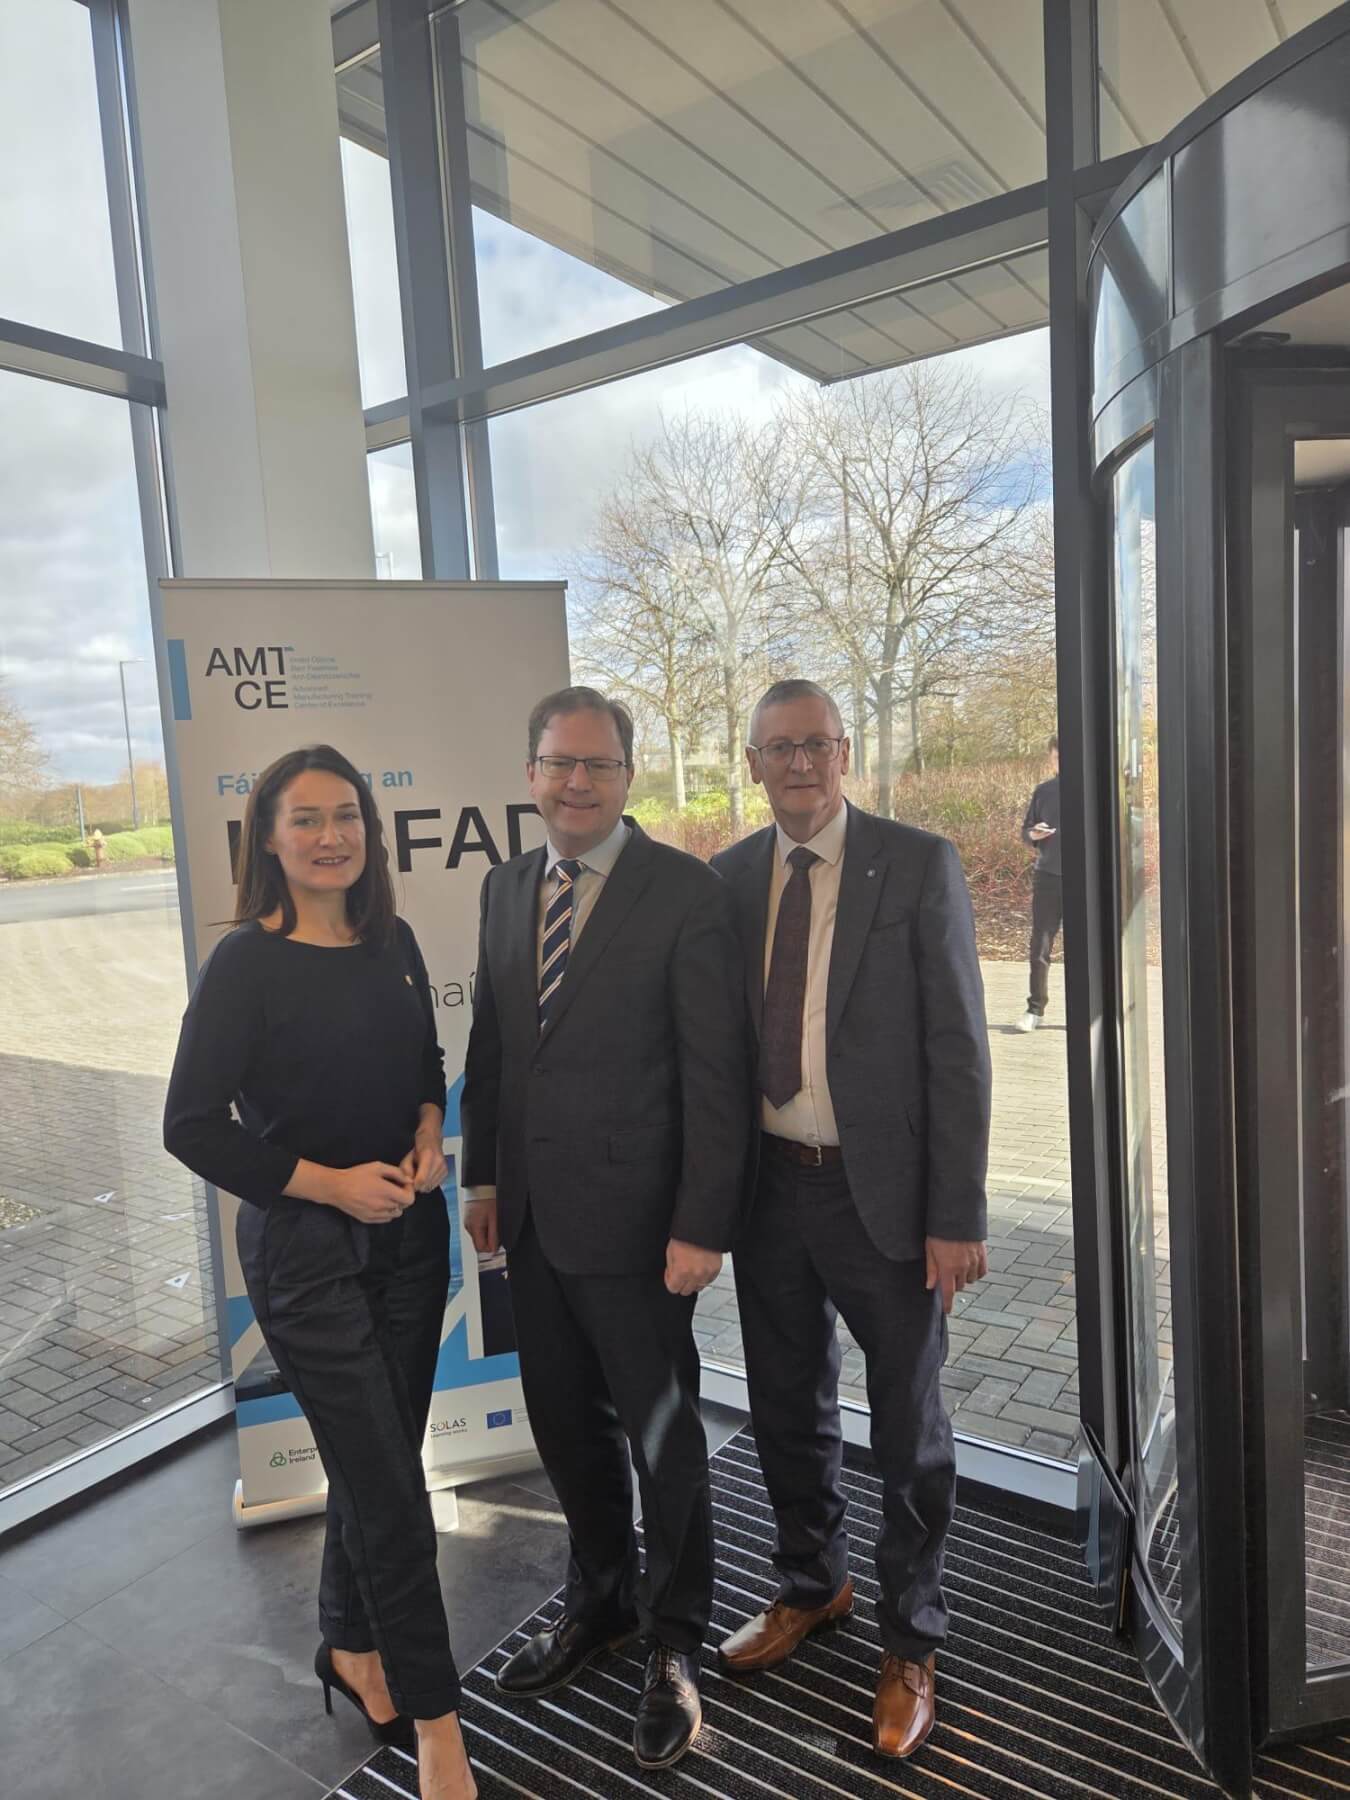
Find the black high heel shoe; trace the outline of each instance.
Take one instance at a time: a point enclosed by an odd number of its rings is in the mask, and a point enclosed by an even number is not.
[[[362,1715],[374,1740],[378,1743],[393,1746],[415,1755],[417,1747],[414,1721],[401,1713],[388,1722],[377,1722],[371,1717],[358,1693],[347,1684],[334,1668],[330,1647],[323,1641],[315,1652],[314,1669],[323,1689],[326,1714],[332,1715],[331,1690],[335,1688],[349,1700]]]

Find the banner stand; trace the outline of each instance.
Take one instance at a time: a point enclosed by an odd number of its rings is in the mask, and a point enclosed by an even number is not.
[[[529,1451],[513,1456],[491,1458],[480,1464],[463,1464],[451,1469],[437,1468],[428,1472],[427,1486],[433,1502],[433,1512],[438,1533],[449,1534],[458,1529],[457,1488],[479,1481],[535,1471],[542,1466],[537,1452]],[[326,1489],[292,1499],[284,1499],[247,1505],[243,1496],[243,1480],[238,1479],[232,1495],[232,1519],[237,1529],[244,1530],[254,1526],[319,1514],[326,1509]]]
[[[422,951],[446,1069],[444,1146],[449,1172],[443,1191],[450,1226],[449,1289],[423,1455],[439,1529],[455,1528],[458,1485],[538,1467],[521,1387],[504,1254],[480,1258],[459,1230],[460,1097],[476,967],[480,889],[488,869],[543,841],[543,824],[525,792],[526,722],[537,698],[569,681],[564,583],[172,580],[159,582],[152,608],[171,797],[189,984],[235,910],[235,863],[246,800],[263,767],[302,744],[331,743],[353,763],[379,804],[399,911],[411,923]],[[208,1189],[218,1323],[234,1385],[241,1472],[231,1507],[238,1528],[318,1513],[326,1507],[326,1480],[308,1425],[269,1353],[246,1293],[233,1237],[237,1198]]]

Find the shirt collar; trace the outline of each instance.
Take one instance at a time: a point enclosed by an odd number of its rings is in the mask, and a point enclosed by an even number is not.
[[[631,836],[630,827],[622,817],[607,838],[579,859],[585,869],[602,877],[608,877]],[[557,863],[564,858],[564,853],[556,848],[550,839],[547,845],[546,873],[551,874]]]
[[[848,807],[846,803],[841,805],[837,813],[805,846],[830,865],[838,863],[844,852],[847,829]],[[776,827],[779,862],[785,865],[791,853],[798,845],[780,826]]]

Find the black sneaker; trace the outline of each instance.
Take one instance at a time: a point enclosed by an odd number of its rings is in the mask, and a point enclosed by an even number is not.
[[[702,1720],[698,1683],[698,1656],[657,1645],[647,1659],[643,1689],[634,1724],[634,1753],[639,1767],[650,1770],[668,1767],[680,1759],[696,1740]]]
[[[627,1643],[639,1628],[635,1617],[625,1621],[594,1622],[572,1619],[564,1615],[555,1626],[536,1634],[501,1666],[495,1679],[499,1692],[518,1697],[544,1696],[566,1685],[603,1651]]]

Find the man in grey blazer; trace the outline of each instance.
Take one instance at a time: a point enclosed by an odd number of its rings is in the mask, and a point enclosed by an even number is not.
[[[781,1664],[809,1633],[851,1611],[837,1385],[836,1308],[865,1354],[873,1452],[883,1484],[877,1617],[883,1650],[873,1714],[873,1748],[887,1756],[909,1756],[932,1731],[935,1653],[946,1636],[941,1557],[954,1506],[955,1450],[939,1382],[954,1294],[986,1273],[986,1174],[991,1066],[971,908],[957,853],[947,840],[857,811],[842,798],[850,747],[834,700],[814,682],[786,680],[770,688],[754,712],[748,756],[753,779],[764,786],[777,822],[712,859],[734,893],[758,1053],[758,1157],[753,1204],[733,1257],[756,1443],[777,1525],[778,1599],[720,1646],[723,1667],[742,1674]]]
[[[649,1653],[634,1729],[634,1753],[643,1768],[667,1767],[688,1749],[699,1729],[698,1655],[710,1614],[713,1576],[710,1489],[692,1320],[696,1294],[717,1275],[741,1212],[750,1128],[750,1068],[739,945],[728,888],[704,863],[649,838],[622,812],[632,774],[632,723],[625,709],[586,687],[546,696],[530,717],[527,774],[549,843],[491,871],[483,885],[478,967],[462,1104],[466,1231],[482,1254],[504,1245],[527,1405],[536,1442],[572,1534],[563,1617],[506,1661],[497,1686],[515,1696],[543,1695],[572,1679],[597,1653],[641,1627]],[[638,1581],[629,1450],[638,1472],[646,1550],[645,1579]]]

